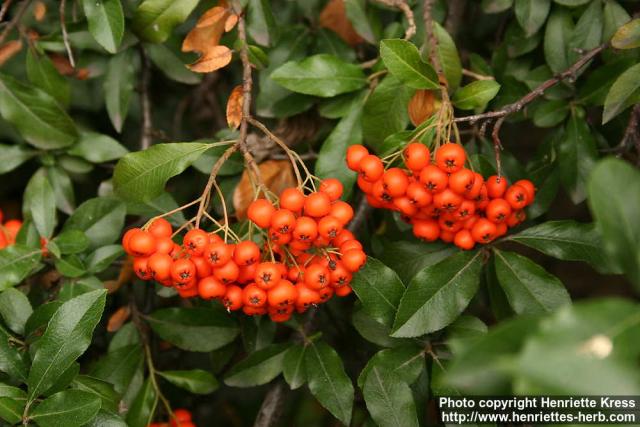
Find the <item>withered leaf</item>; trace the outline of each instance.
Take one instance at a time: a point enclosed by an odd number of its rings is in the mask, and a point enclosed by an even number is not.
[[[257,165],[260,171],[262,181],[267,189],[274,194],[278,194],[286,188],[295,186],[296,182],[291,163],[287,160],[268,160]],[[245,219],[246,213],[248,206],[254,199],[254,193],[250,177],[246,168],[235,190],[233,196],[233,205],[238,219]]]
[[[10,59],[22,49],[22,42],[19,40],[12,40],[7,42],[0,46],[0,66],[2,65]]]
[[[243,114],[243,89],[242,85],[238,85],[233,89],[227,102],[226,113],[226,117],[229,128],[236,129],[240,126]]]
[[[114,332],[118,331],[129,318],[130,316],[130,310],[129,306],[122,306],[111,315],[108,321],[107,328],[107,332]]]
[[[338,34],[345,42],[351,46],[355,46],[365,40],[359,35],[358,35],[348,17],[347,17],[344,0],[330,0],[322,11],[319,20],[320,26],[331,30]]]
[[[439,108],[440,102],[435,96],[433,90],[417,90],[408,103],[408,113],[411,121],[414,126],[418,126],[434,114],[435,110]]]

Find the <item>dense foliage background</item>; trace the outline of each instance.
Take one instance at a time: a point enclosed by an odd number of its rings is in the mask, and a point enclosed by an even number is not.
[[[439,423],[434,396],[466,394],[640,394],[640,318],[636,299],[640,288],[640,50],[640,25],[637,1],[595,0],[425,0],[244,0],[219,3],[207,0],[82,0],[56,1],[4,0],[0,12],[0,204],[5,220],[24,219],[15,244],[0,250],[0,417],[7,424],[54,426],[140,426],[169,420],[171,408],[189,408],[197,425],[376,425],[413,426]],[[253,195],[244,159],[259,170],[264,183],[275,192],[294,183],[294,172],[280,141],[299,154],[318,177],[339,177],[357,214],[351,226],[371,257],[352,283],[356,296],[334,300],[278,326],[265,318],[228,314],[218,302],[180,299],[172,289],[137,280],[118,241],[124,230],[200,197],[212,168],[225,150],[218,140],[241,145],[216,174],[237,231],[242,233],[246,208]],[[400,150],[417,135],[431,147],[448,136],[465,145],[471,165],[487,177],[499,170],[511,181],[529,177],[539,189],[526,222],[501,239],[469,252],[449,244],[419,242],[398,215],[369,207],[344,162],[347,146],[362,143],[381,156]],[[194,213],[191,207],[168,217],[178,227]],[[222,205],[215,195],[212,215],[222,216]]]

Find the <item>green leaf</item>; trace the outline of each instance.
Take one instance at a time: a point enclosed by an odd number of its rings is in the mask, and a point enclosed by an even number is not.
[[[582,79],[583,83],[579,88],[579,102],[589,105],[604,105],[606,97],[610,89],[613,84],[621,74],[634,64],[634,59],[629,57],[622,57],[602,65],[595,69]]]
[[[553,127],[564,121],[570,110],[570,105],[564,100],[553,100],[549,101],[546,101],[536,108],[533,115],[533,121],[536,126],[541,127]]]
[[[4,174],[15,169],[28,160],[34,157],[37,153],[36,151],[29,149],[23,145],[10,145],[0,144],[0,158],[2,158],[2,162],[0,164],[0,174]]]
[[[380,55],[385,65],[391,74],[404,84],[415,89],[439,89],[438,78],[432,66],[422,61],[420,54],[416,46],[408,41],[400,39],[389,39],[380,41]]]
[[[123,346],[116,349],[110,348],[108,353],[98,360],[98,361],[90,372],[91,376],[108,382],[113,384],[115,391],[122,394],[127,390],[136,372],[142,365],[144,356],[140,345],[137,343]]]
[[[454,95],[452,101],[457,108],[465,110],[480,109],[484,109],[490,100],[494,98],[500,89],[500,85],[494,80],[477,80],[457,90]]]
[[[382,347],[394,347],[402,344],[406,342],[406,339],[394,338],[390,337],[391,328],[384,325],[374,320],[362,309],[361,304],[358,304],[352,316],[352,323],[354,327],[363,338],[370,342]]]
[[[617,49],[634,49],[640,46],[640,19],[635,19],[627,23],[618,29],[611,40],[611,45]]]
[[[81,131],[79,140],[67,153],[81,158],[93,163],[99,163],[106,162],[118,159],[128,153],[127,149],[114,139],[107,135],[89,131]]]
[[[363,87],[367,84],[366,77],[359,66],[347,63],[334,56],[326,54],[317,54],[298,62],[292,61],[287,62],[272,72],[271,78],[283,87],[295,92],[323,97],[332,97],[340,94],[354,91]]]
[[[59,234],[51,241],[55,242],[62,254],[74,254],[84,252],[89,246],[89,240],[86,235],[82,231],[74,229],[70,229]]]
[[[272,11],[270,2],[266,0],[249,0],[247,7],[247,30],[250,36],[259,44],[263,46],[270,46],[272,42],[277,34],[277,28]]]
[[[434,21],[434,30],[438,43],[437,47],[438,51],[438,56],[450,90],[454,91],[459,87],[462,77],[462,67],[459,55],[454,41],[448,33],[438,22]],[[429,57],[429,44],[424,44],[422,56],[425,59]]]
[[[323,341],[308,343],[305,358],[305,367],[309,389],[324,408],[346,425],[350,425],[352,413],[354,394],[352,382],[345,372],[341,358],[336,351]]]
[[[58,295],[58,300],[64,302],[91,291],[102,289],[104,288],[103,282],[95,276],[85,275],[83,277],[70,279],[68,278],[63,279],[61,288]]]
[[[52,187],[55,199],[55,206],[61,211],[67,214],[72,214],[75,208],[75,195],[72,182],[69,176],[65,171],[65,170],[59,167],[46,167],[46,173],[48,180]]]
[[[247,357],[232,367],[225,376],[224,381],[228,386],[237,387],[251,387],[265,384],[271,381],[282,372],[283,364],[283,359],[290,346],[287,344],[274,344],[252,353]]]
[[[459,317],[456,321],[447,328],[447,332],[448,336],[447,343],[453,354],[458,354],[463,352],[468,345],[478,338],[484,336],[487,332],[487,328],[486,324],[476,317],[465,315]]]
[[[554,8],[549,17],[546,27],[544,38],[544,51],[546,62],[554,73],[562,72],[570,66],[569,54],[568,49],[569,41],[573,32],[573,22],[569,11],[563,8]]]
[[[166,371],[158,372],[159,375],[171,383],[192,393],[197,394],[209,394],[216,390],[219,386],[218,382],[211,373],[200,369],[192,369],[194,370],[178,371]]]
[[[351,109],[348,115],[341,119],[333,130],[321,146],[315,166],[315,175],[322,179],[331,177],[339,179],[342,183],[344,187],[343,198],[348,200],[350,196],[355,182],[357,178],[357,174],[346,167],[346,152],[349,146],[362,143],[362,130],[361,125],[362,109],[362,105],[358,105]]]
[[[602,248],[602,241],[593,224],[579,223],[572,220],[562,220],[560,221],[549,221],[523,230],[519,233],[507,236],[506,240],[514,241],[535,249],[547,255],[566,261],[584,261],[597,268],[603,265],[605,258]]]
[[[600,1],[593,1],[582,14],[578,20],[570,39],[568,47],[568,55],[570,63],[575,63],[583,54],[579,50],[589,50],[595,48],[601,43],[603,22],[602,11],[602,6]]]
[[[7,75],[0,73],[0,114],[5,120],[13,125],[27,142],[38,148],[47,150],[63,148],[73,144],[78,136],[76,128],[72,120],[50,95],[33,86],[27,85]]]
[[[96,273],[101,272],[108,268],[114,261],[124,255],[124,251],[120,243],[115,245],[110,245],[99,248],[87,256],[86,261],[85,259],[88,273]]]
[[[90,423],[85,426],[90,427],[128,427],[124,420],[120,416],[115,413],[102,410],[100,410],[94,419]]]
[[[118,393],[114,389],[113,385],[100,379],[85,375],[77,375],[72,382],[72,387],[79,390],[90,393],[98,397],[101,401],[101,408],[107,410],[118,413],[118,408],[120,397]]]
[[[0,250],[0,290],[4,290],[18,284],[32,272],[39,264],[42,255],[40,248],[33,248],[17,244]]]
[[[181,83],[193,85],[193,84],[197,84],[202,80],[201,75],[193,72],[188,69],[183,61],[171,50],[165,44],[145,44],[144,48],[151,60],[168,78]]]
[[[99,198],[90,199],[79,206],[71,217],[66,222],[63,228],[63,232],[71,230],[78,230],[83,231],[90,242],[92,248],[100,247],[105,245],[110,244],[119,239],[121,230],[123,229],[126,212],[126,207],[120,200],[110,197],[97,197]]]
[[[307,376],[305,368],[305,360],[307,347],[301,344],[292,345],[285,354],[282,363],[282,369],[284,378],[292,390],[299,388],[307,382]]]
[[[537,32],[545,22],[549,12],[551,3],[551,0],[539,0],[535,1],[523,0],[515,0],[515,14],[518,22],[528,37]]]
[[[127,49],[113,56],[109,61],[104,81],[104,95],[106,108],[110,119],[114,127],[118,132],[122,131],[123,125],[128,113],[131,97],[134,87],[134,80],[135,74],[132,49]]]
[[[408,384],[414,383],[418,378],[425,366],[424,349],[419,346],[413,344],[409,344],[390,349],[385,349],[378,352],[369,360],[361,372],[358,378],[358,386],[362,388],[364,387],[367,377],[374,367],[397,377],[402,381]]]
[[[65,154],[58,157],[58,165],[68,172],[75,174],[87,174],[93,170],[93,165],[90,163],[78,157],[67,155]]]
[[[415,275],[426,267],[434,264],[451,255],[457,251],[450,245],[440,242],[432,243],[428,243],[416,241],[401,241],[389,242],[385,241],[382,246],[383,252],[379,257],[380,261],[394,270],[398,275],[403,283],[409,283]]]
[[[41,402],[30,414],[30,418],[36,422],[39,426],[46,427],[70,427],[81,426],[87,423],[96,415],[99,410],[101,405],[100,398],[91,393],[78,390],[67,390],[53,395]]]
[[[0,418],[8,422],[13,425],[21,422],[25,406],[25,402],[21,400],[15,399],[11,397],[0,397]]]
[[[592,0],[554,0],[555,3],[565,6],[570,7],[578,7],[585,4],[590,2]]]
[[[367,16],[366,3],[364,0],[345,0],[344,5],[347,17],[352,24],[357,33],[368,42],[371,44],[377,44],[377,38]]]
[[[588,183],[589,205],[595,220],[596,227],[602,237],[603,248],[608,255],[609,263],[616,268],[623,271],[636,288],[640,290],[640,228],[640,224],[637,220],[637,207],[640,202],[640,172],[624,161],[608,157],[597,164],[592,173]]]
[[[368,314],[375,320],[387,326],[391,325],[403,294],[405,291],[405,287],[398,277],[395,272],[374,258],[368,257],[367,262],[362,269],[355,274],[352,280],[351,285],[354,291],[363,305],[364,310]]]
[[[53,315],[62,304],[62,302],[58,300],[47,302],[36,307],[34,311],[25,324],[25,336],[33,335],[46,325]],[[38,337],[42,335],[41,333],[37,333]]]
[[[586,184],[590,173],[594,166],[597,159],[596,143],[593,134],[590,130],[584,118],[575,113],[569,120],[567,124],[567,128],[562,139],[557,146],[561,181],[574,204],[582,202],[586,197]]]
[[[87,348],[91,342],[93,331],[100,319],[104,308],[106,297],[106,290],[97,290],[79,296],[64,303],[55,313],[49,322],[46,330],[38,342],[38,347],[33,358],[33,363],[28,377],[29,399],[33,400],[44,391],[53,385],[64,372]]]
[[[374,90],[365,103],[362,120],[363,136],[365,141],[375,149],[381,145],[386,137],[392,134],[405,129],[409,121],[407,110],[408,103],[412,95],[412,91],[400,82],[397,78],[392,75],[387,75]]]
[[[510,305],[517,314],[534,314],[552,311],[563,305],[571,302],[569,295],[562,283],[558,278],[545,271],[543,268],[526,257],[512,252],[494,250],[495,258],[495,269],[499,283],[506,295]]]
[[[27,359],[26,355],[16,347],[16,343],[12,339],[14,338],[4,327],[0,326],[0,370],[13,378],[23,382],[27,379],[28,372]]]
[[[125,26],[123,9],[120,0],[103,0],[99,1],[89,0],[83,0],[82,5],[88,21],[89,31],[97,42],[110,53],[116,53],[124,35]]]
[[[33,312],[32,307],[26,295],[14,288],[10,288],[0,292],[0,314],[4,320],[5,324],[14,332],[20,335],[24,335],[24,328],[28,318],[30,317]]]
[[[153,417],[158,400],[158,396],[150,379],[147,379],[138,393],[129,410],[126,417],[127,426],[132,427],[145,427],[152,422]]]
[[[413,337],[440,330],[455,320],[467,306],[475,294],[478,288],[482,263],[479,250],[474,252],[460,252],[424,269],[413,278],[403,296],[394,323],[392,337]]]
[[[156,334],[180,348],[188,351],[207,352],[217,349],[231,342],[237,335],[239,331],[237,324],[223,311],[204,308],[168,308],[154,311],[148,318],[150,326]]]
[[[30,48],[27,52],[26,69],[27,75],[31,83],[56,99],[60,104],[65,106],[69,104],[70,96],[70,89],[68,81],[59,73],[47,55],[43,55],[37,52],[36,49]]]
[[[154,145],[145,151],[130,153],[123,157],[116,166],[113,179],[114,187],[117,194],[125,200],[138,201],[150,201],[161,194],[168,179],[181,173],[212,145],[205,143],[167,143]]]
[[[57,222],[55,196],[52,188],[43,169],[41,169],[32,176],[24,192],[23,213],[24,218],[32,220],[41,237],[51,238]]]
[[[193,10],[198,5],[198,0],[182,0],[178,2],[171,0],[145,0],[138,6],[133,17],[133,28],[137,35],[145,41],[156,43],[162,43],[170,36],[173,28],[185,21]]]
[[[640,81],[637,77],[640,72],[640,63],[629,68],[618,77],[611,87],[605,99],[602,124],[604,124],[610,121],[611,119],[630,106],[640,101]]]
[[[367,408],[372,417],[380,427],[394,426],[398,427],[419,426],[415,404],[411,390],[408,385],[397,376],[393,374],[389,374],[379,367],[374,366],[366,378],[363,389],[363,394]]]
[[[482,0],[481,7],[484,12],[488,14],[493,14],[502,12],[512,7],[514,0]]]
[[[632,19],[624,8],[619,3],[614,0],[606,0],[604,5],[603,18],[603,28],[602,41],[609,41],[619,28]]]

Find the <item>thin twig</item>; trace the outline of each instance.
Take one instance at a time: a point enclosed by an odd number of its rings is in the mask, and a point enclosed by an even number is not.
[[[21,19],[29,5],[31,0],[24,0],[21,4],[15,15],[12,19],[7,25],[3,31],[0,35],[0,44],[3,43],[6,38],[16,26]],[[6,13],[6,10],[3,12]],[[4,4],[3,7],[4,9]],[[7,8],[8,10],[8,5]]]
[[[210,173],[209,178],[202,195],[199,199],[199,206],[196,218],[196,228],[199,228],[200,223],[203,213],[207,208],[209,198],[207,197],[211,191],[217,176],[220,170],[224,164],[239,147],[239,143],[232,144],[214,164]]]
[[[495,80],[493,76],[484,75],[476,73],[467,69],[462,69],[462,74],[477,80]]]
[[[350,231],[354,232],[357,231],[360,227],[366,220],[372,210],[371,205],[367,201],[365,197],[361,197],[361,198],[358,204],[352,220],[347,227]]]
[[[75,62],[72,50],[70,44],[68,35],[66,27],[65,16],[66,4],[66,0],[60,0],[59,10],[60,22],[64,45],[67,53],[70,64],[72,68],[75,68]]]
[[[289,391],[287,387],[282,380],[279,380],[269,389],[262,403],[259,411],[254,423],[253,427],[273,427],[279,419],[282,412],[284,402]]]
[[[407,40],[411,39],[416,33],[416,26],[413,12],[408,4],[406,0],[377,0],[378,2],[386,5],[392,7],[396,8],[403,12],[408,23],[408,27],[405,31],[404,39]]]
[[[148,56],[143,46],[139,49],[141,61],[140,94],[140,100],[142,112],[142,119],[140,141],[140,149],[144,150],[150,147],[151,143],[153,124],[149,96],[150,62]]]
[[[3,21],[6,14],[13,1],[14,0],[5,0],[0,9],[0,22],[2,22]]]

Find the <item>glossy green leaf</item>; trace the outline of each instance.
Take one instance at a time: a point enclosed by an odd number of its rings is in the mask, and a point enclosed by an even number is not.
[[[27,297],[24,293],[14,288],[10,288],[0,292],[0,313],[6,325],[14,332],[23,336],[26,322],[33,312],[32,306]]]
[[[361,372],[357,381],[360,388],[364,388],[367,377],[374,367],[382,371],[396,376],[402,381],[408,384],[414,383],[417,379],[425,366],[425,355],[424,349],[419,346],[412,344],[408,344],[389,349],[385,349],[378,352],[369,360]]]
[[[73,380],[71,386],[76,389],[95,395],[101,400],[101,409],[108,410],[117,413],[120,399],[119,394],[114,389],[113,385],[100,379],[85,375],[78,375]]]
[[[404,84],[415,89],[438,89],[439,87],[437,76],[432,66],[422,61],[418,50],[416,46],[408,41],[400,39],[388,39],[380,42],[380,55],[385,65],[391,74]]]
[[[96,273],[104,271],[107,268],[116,260],[124,255],[124,250],[120,244],[115,244],[101,247],[88,255],[85,261],[88,273]]]
[[[455,91],[452,101],[456,107],[463,110],[484,109],[489,101],[495,97],[500,89],[500,85],[494,80],[477,80]]]
[[[640,72],[640,63],[629,68],[618,77],[611,87],[606,97],[604,104],[603,118],[602,120],[603,124],[608,122],[614,117],[630,106],[640,101],[640,81],[637,77]]]
[[[82,231],[74,229],[69,229],[69,230],[59,233],[52,241],[56,243],[62,254],[70,254],[83,252],[85,250],[89,247],[89,240],[86,235]]]
[[[97,42],[110,53],[116,53],[124,35],[124,30],[125,26],[123,9],[120,0],[102,0],[98,1],[92,0],[83,0],[82,4],[88,23],[89,31]]]
[[[58,300],[47,302],[40,305],[35,308],[32,314],[27,321],[25,325],[25,336],[33,335],[40,331],[40,329],[44,328],[53,315],[62,304],[62,302]],[[42,335],[40,332],[38,336]]]
[[[64,372],[87,348],[91,342],[93,331],[100,319],[104,308],[106,297],[106,291],[98,290],[84,294],[66,302],[57,310],[49,322],[47,328],[39,342],[37,350],[33,358],[33,363],[28,377],[29,397],[31,401],[52,385]]]
[[[606,0],[604,4],[603,17],[603,32],[602,37],[603,41],[609,41],[619,28],[632,19],[629,14],[616,0]]]
[[[145,44],[144,47],[154,65],[165,74],[168,78],[181,83],[193,85],[193,84],[197,84],[202,80],[201,75],[193,72],[188,69],[183,61],[171,50],[165,44]]]
[[[545,102],[535,109],[533,116],[533,121],[536,126],[541,127],[553,127],[564,121],[570,110],[570,104],[563,100],[553,100]]]
[[[353,26],[356,32],[364,39],[371,44],[377,44],[377,39],[375,33],[369,20],[369,16],[367,15],[366,4],[365,0],[345,0],[344,5],[347,17]]]
[[[189,370],[179,371],[175,370],[158,372],[160,376],[169,382],[194,394],[209,394],[216,390],[219,386],[218,382],[210,372],[199,369]]]
[[[369,257],[365,265],[354,276],[352,280],[351,285],[354,291],[363,305],[364,310],[368,314],[375,320],[387,326],[391,325],[403,294],[405,292],[405,288],[395,272],[376,259]]]
[[[636,208],[640,202],[640,173],[630,165],[622,160],[607,158],[599,163],[591,174],[588,185],[589,205],[595,220],[596,227],[602,237],[603,248],[608,255],[610,264],[621,271],[640,289],[640,228],[640,223],[636,220],[637,216]]]
[[[93,248],[103,246],[114,242],[119,239],[126,213],[126,207],[120,200],[110,197],[100,197],[87,200],[77,208],[73,215],[67,220],[63,228],[63,232],[71,230],[79,230],[83,232],[89,240]]]
[[[362,120],[363,136],[365,141],[376,150],[381,146],[387,136],[405,129],[409,121],[407,110],[407,105],[413,92],[392,75],[389,75],[384,78],[368,98],[365,104]]]
[[[57,70],[47,55],[43,55],[37,52],[36,49],[29,49],[27,53],[26,68],[27,75],[31,83],[56,99],[60,104],[64,106],[68,105],[70,98],[70,87],[68,82]]]
[[[40,89],[25,84],[5,74],[0,74],[0,114],[5,120],[13,125],[27,142],[41,149],[47,150],[63,148],[73,144],[78,136],[76,128],[72,120],[51,96]]]
[[[107,135],[89,131],[81,131],[79,140],[68,152],[69,154],[80,157],[92,163],[99,163],[116,160],[128,153],[128,150],[117,141]]]
[[[324,407],[344,424],[349,425],[351,420],[354,396],[354,389],[350,378],[346,375],[341,358],[336,351],[323,341],[308,343],[305,358],[305,367],[309,389],[320,403]]]
[[[598,1],[592,1],[582,14],[576,23],[575,27],[571,36],[568,47],[569,48],[568,55],[570,63],[573,64],[584,54],[579,51],[593,49],[601,43],[602,37],[602,28],[603,24],[602,9],[602,4]]]
[[[287,344],[275,344],[249,354],[250,355],[233,366],[225,376],[224,380],[225,384],[235,387],[251,387],[268,383],[282,372],[283,364],[283,359],[290,346]]]
[[[237,324],[223,311],[204,308],[167,308],[153,312],[148,319],[150,325],[154,332],[164,339],[185,350],[190,351],[208,352],[219,348],[231,342],[237,335],[239,331]]]
[[[449,34],[438,22],[434,21],[434,29],[438,44],[438,56],[450,90],[454,91],[459,87],[462,77],[462,66],[457,48],[453,39]],[[426,60],[429,56],[428,49],[428,43],[423,46],[422,58]]]
[[[78,390],[69,390],[57,393],[49,397],[36,406],[34,410],[30,412],[30,418],[36,422],[39,426],[46,427],[70,427],[81,426],[87,423],[96,415],[99,410],[101,405],[100,398],[91,393]]]
[[[575,113],[569,120],[563,137],[557,146],[560,171],[560,178],[563,185],[575,205],[581,202],[586,198],[586,184],[590,173],[594,166],[597,159],[596,143],[593,134],[589,128],[584,118]]]
[[[284,378],[292,390],[299,388],[307,382],[307,375],[305,367],[305,360],[307,347],[302,344],[295,344],[287,350],[282,361],[282,370]]]
[[[455,320],[467,306],[475,294],[478,288],[482,264],[480,251],[473,252],[460,252],[424,269],[413,278],[403,296],[394,323],[392,337],[413,337],[436,331],[443,328]]]
[[[123,157],[116,166],[113,179],[115,192],[125,200],[138,201],[150,201],[161,194],[168,179],[181,173],[212,145],[205,143],[168,143],[154,145],[145,151],[130,153]]]
[[[515,14],[518,22],[525,32],[527,36],[531,36],[539,30],[545,22],[549,12],[551,4],[551,0],[539,0],[535,1],[523,0],[515,0]]]
[[[11,397],[0,397],[0,418],[8,422],[13,425],[21,422],[23,413],[24,412],[25,402]]]
[[[50,167],[46,169],[46,174],[53,191],[56,207],[61,211],[67,214],[72,214],[75,209],[75,193],[71,179],[65,170],[59,167]]]
[[[554,0],[554,2],[564,6],[571,7],[578,7],[590,2],[592,0]]]
[[[28,148],[23,145],[10,145],[0,144],[0,158],[2,158],[2,162],[0,164],[0,174],[4,174],[17,168],[24,163],[35,156],[37,152]]]
[[[23,350],[19,349],[16,342],[12,340],[14,338],[4,327],[0,326],[0,371],[5,373],[23,383],[26,379],[28,374],[27,358]]]
[[[0,251],[0,291],[18,284],[32,272],[39,264],[41,257],[41,252],[40,248],[34,248],[16,244]]]
[[[123,418],[116,414],[112,412],[108,412],[104,410],[100,410],[94,419],[90,423],[85,426],[90,427],[128,427],[126,423]]]
[[[32,220],[40,236],[47,238],[51,238],[57,222],[55,196],[53,190],[44,170],[40,170],[34,174],[28,183],[24,193],[23,210],[23,214],[25,218]]]
[[[403,339],[390,337],[391,328],[384,325],[376,321],[367,314],[365,312],[361,305],[357,305],[352,316],[352,323],[354,327],[363,338],[368,341],[382,347],[394,347],[402,344],[406,342],[406,339]]]
[[[270,46],[277,35],[277,27],[271,6],[271,2],[266,0],[249,0],[247,7],[247,30],[252,39],[262,46]]]
[[[391,374],[375,365],[367,376],[363,388],[363,394],[367,408],[373,418],[380,427],[384,427],[391,426],[398,427],[419,426],[415,404],[411,390],[407,384],[400,379],[397,375]]]
[[[98,361],[90,372],[91,376],[108,382],[113,384],[115,391],[119,393],[124,393],[129,386],[135,373],[142,365],[144,355],[141,347],[138,343],[126,345],[114,349],[110,348],[108,353],[98,360]]]
[[[133,17],[133,27],[138,36],[144,40],[154,43],[162,43],[168,38],[175,27],[185,21],[193,10],[198,5],[198,0],[182,0],[178,2],[171,0],[144,0],[137,8]]]
[[[561,72],[568,68],[570,64],[568,48],[570,38],[573,31],[573,22],[571,16],[567,10],[562,8],[555,8],[550,15],[546,27],[544,38],[544,53],[546,61],[552,71],[556,73]]]
[[[150,379],[147,379],[137,395],[127,413],[126,420],[128,427],[145,427],[151,423],[157,405],[158,397]]]
[[[271,78],[283,87],[295,92],[323,97],[332,97],[340,94],[354,91],[363,87],[367,84],[366,77],[359,66],[345,62],[334,56],[326,54],[317,54],[298,62],[294,61],[289,61],[272,72]]]
[[[113,56],[109,61],[104,81],[105,105],[112,124],[117,131],[121,132],[129,110],[129,106],[134,88],[134,69],[133,54],[131,49],[120,52]]]
[[[415,275],[426,267],[434,264],[454,253],[456,249],[444,243],[438,242],[428,243],[417,241],[402,241],[386,242],[386,240],[382,246],[383,251],[378,257],[381,262],[388,266],[396,272],[403,283],[409,283]]]

